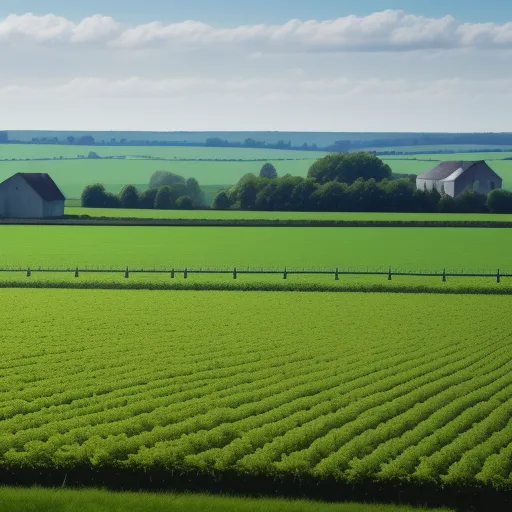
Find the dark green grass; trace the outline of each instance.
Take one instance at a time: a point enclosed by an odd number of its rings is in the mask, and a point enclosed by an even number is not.
[[[197,512],[411,512],[424,509],[413,508],[405,505],[375,505],[350,503],[340,504],[331,504],[300,500],[268,499],[255,499],[236,497],[213,496],[200,494],[113,493],[100,490],[75,490],[28,488],[0,488],[0,509],[4,512]],[[439,512],[448,512],[448,509],[435,509]]]
[[[369,212],[275,212],[229,210],[225,211],[217,210],[150,210],[126,209],[80,208],[77,202],[67,202],[65,214],[76,216],[129,218],[164,219],[254,219],[277,220],[337,220],[374,221],[430,221],[434,222],[443,221],[512,221],[512,214],[505,215],[491,214],[465,214],[391,213]]]

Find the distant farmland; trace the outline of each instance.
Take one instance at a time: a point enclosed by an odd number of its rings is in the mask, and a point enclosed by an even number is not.
[[[281,176],[286,174],[306,176],[311,164],[326,154],[321,152],[234,148],[125,146],[83,146],[22,144],[18,145],[0,145],[0,181],[17,172],[47,172],[55,180],[69,199],[79,198],[84,187],[89,184],[99,182],[105,185],[108,191],[118,193],[125,184],[133,184],[141,190],[146,189],[151,175],[158,170],[170,171],[184,176],[196,178],[204,189],[209,203],[218,190],[236,183],[246,173],[257,174],[265,161],[272,162]],[[438,161],[465,159],[470,160],[487,159],[490,166],[504,178],[504,188],[512,189],[512,160],[502,160],[507,157],[511,157],[512,153],[493,153],[432,154],[382,157],[395,174],[418,174],[436,165]],[[101,157],[125,156],[125,159],[77,159],[78,155],[86,156],[93,150]]]

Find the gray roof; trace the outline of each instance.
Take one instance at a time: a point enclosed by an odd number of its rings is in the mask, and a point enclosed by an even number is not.
[[[65,197],[55,183],[47,173],[18,173],[43,200],[48,201],[65,200]]]
[[[463,172],[467,170],[477,164],[484,164],[486,163],[482,160],[478,161],[448,161],[442,162],[433,168],[424,172],[416,177],[420,179],[435,180],[442,180],[448,177],[456,171],[461,168]]]

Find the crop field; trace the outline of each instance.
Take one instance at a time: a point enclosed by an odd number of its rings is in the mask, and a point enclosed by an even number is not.
[[[375,482],[512,488],[512,345],[509,297],[378,294],[289,294],[269,293],[42,290],[0,290],[1,317],[12,319],[0,330],[1,367],[0,400],[0,468],[21,474],[27,469],[82,468],[197,471],[205,473],[276,476],[292,475],[351,482]]]
[[[287,212],[265,211],[217,210],[160,210],[87,208],[68,206],[65,211],[65,215],[99,217],[139,218],[154,219],[255,219],[278,220],[339,220],[362,221],[481,221],[489,222],[494,221],[500,222],[512,221],[512,214],[481,214],[403,213],[359,212]]]
[[[92,267],[170,268],[182,266],[212,268],[224,267],[317,268],[387,268],[391,265],[396,270],[476,270],[481,269],[493,271],[499,268],[504,273],[511,270],[512,239],[509,229],[451,228],[326,228],[170,227],[31,226],[5,226],[0,226],[0,267],[52,266],[57,268]]]

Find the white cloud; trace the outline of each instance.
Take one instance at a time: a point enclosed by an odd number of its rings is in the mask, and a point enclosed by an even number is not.
[[[251,55],[272,51],[378,52],[385,51],[408,51],[422,49],[483,48],[512,48],[512,23],[501,24],[485,23],[462,23],[449,16],[433,18],[408,14],[400,10],[388,10],[361,17],[353,15],[330,20],[292,20],[280,25],[247,25],[235,27],[214,27],[208,24],[191,20],[167,25],[159,21],[135,26],[123,26],[112,18],[100,15],[94,15],[76,23],[65,18],[51,14],[40,16],[30,13],[22,15],[11,15],[0,21],[0,44],[34,43],[39,44],[80,44],[93,43],[121,49],[137,49],[161,47],[180,48],[184,46],[232,45],[247,47]]]
[[[84,98],[174,98],[178,96],[195,97],[199,95],[233,97],[238,95],[245,98],[292,98],[307,96],[318,99],[337,97],[370,97],[386,99],[393,97],[404,99],[439,99],[483,97],[507,97],[512,95],[512,79],[481,79],[467,80],[458,77],[426,81],[407,81],[403,79],[372,79],[356,80],[342,76],[331,79],[307,79],[301,76],[284,72],[282,76],[277,78],[258,77],[250,78],[207,78],[199,76],[178,77],[162,79],[151,79],[135,76],[119,80],[114,80],[97,77],[78,77],[67,82],[37,87],[13,84],[0,87],[0,97]]]
[[[100,15],[95,15],[84,19],[77,24],[63,17],[50,14],[40,16],[30,13],[22,15],[11,15],[0,21],[0,43],[6,44],[27,43],[95,43],[108,42],[119,35],[121,27],[113,18]]]

